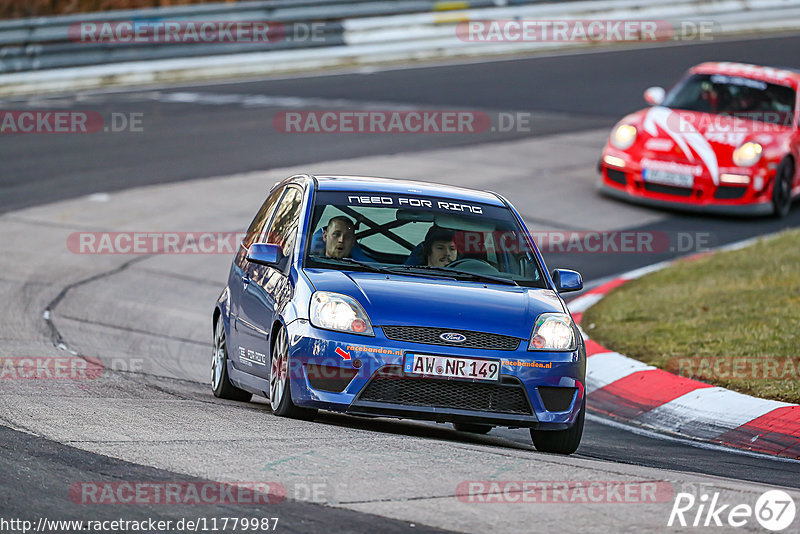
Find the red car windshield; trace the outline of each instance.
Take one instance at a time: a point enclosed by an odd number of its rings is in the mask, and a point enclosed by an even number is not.
[[[742,118],[787,126],[792,126],[795,103],[795,92],[793,88],[744,77],[715,74],[695,74],[681,81],[666,97],[662,105],[674,109],[729,115]]]

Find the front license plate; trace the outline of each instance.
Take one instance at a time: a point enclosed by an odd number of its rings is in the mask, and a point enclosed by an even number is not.
[[[417,354],[406,354],[404,364],[405,373],[415,375],[441,377],[466,378],[490,381],[498,381],[500,373],[500,362],[493,360],[482,360],[478,359]]]
[[[693,175],[676,173],[665,171],[649,169],[643,169],[642,172],[643,179],[648,182],[675,186],[679,187],[692,188],[693,186],[694,179]]]

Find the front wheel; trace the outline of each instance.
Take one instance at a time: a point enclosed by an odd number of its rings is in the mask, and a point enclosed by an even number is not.
[[[787,157],[780,164],[776,172],[772,195],[773,213],[777,218],[782,218],[788,215],[791,205],[791,192],[795,170],[793,160]]]
[[[317,410],[302,408],[295,406],[291,398],[291,384],[289,368],[288,339],[285,328],[280,328],[276,336],[272,351],[270,377],[270,403],[273,413],[277,416],[311,420],[316,416]]]
[[[581,441],[584,424],[586,405],[584,398],[581,409],[575,423],[569,428],[565,430],[549,431],[531,429],[530,432],[533,443],[536,449],[541,452],[544,452],[568,455],[574,453],[578,448]]]
[[[225,330],[221,315],[216,322],[214,333],[213,348],[211,366],[211,384],[214,395],[219,398],[247,402],[251,400],[252,394],[236,387],[230,382],[227,367],[228,357]]]

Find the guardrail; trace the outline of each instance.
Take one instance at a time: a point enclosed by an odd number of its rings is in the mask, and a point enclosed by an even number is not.
[[[373,0],[269,0],[253,2],[206,4],[82,14],[0,21],[0,73],[6,73],[133,61],[216,55],[345,45],[342,20],[428,12],[452,9],[467,9],[512,4],[524,4],[543,0],[517,0],[509,2],[498,0],[441,1],[416,0],[377,1]],[[112,23],[126,20],[141,28],[171,21],[183,23],[210,21],[217,22],[267,22],[281,25],[285,37],[271,42],[221,43],[83,42],[74,38],[76,27],[83,23]],[[314,23],[316,39],[299,38],[307,33],[308,25]]]
[[[559,48],[592,46],[619,38],[593,40],[585,38],[482,39],[464,38],[463,29],[485,21],[539,23],[568,20],[572,23],[621,21],[658,23],[658,38],[635,33],[620,40],[707,40],[729,33],[800,30],[800,0],[672,0],[666,4],[661,0],[455,0],[266,0],[258,2],[192,5],[163,9],[131,10],[0,22],[0,97],[38,93],[88,90],[100,87],[190,82],[248,76],[259,76],[393,62],[531,52]],[[238,43],[86,42],[70,39],[70,26],[85,22],[116,22],[155,25],[171,21],[185,23],[196,21],[265,22],[281,25],[285,37],[271,42]],[[319,37],[313,39],[295,38],[295,30],[307,29],[314,24]],[[712,23],[712,35],[706,39],[696,29],[707,30]]]

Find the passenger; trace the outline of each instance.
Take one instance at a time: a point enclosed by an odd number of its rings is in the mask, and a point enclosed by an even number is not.
[[[428,266],[444,267],[457,259],[458,250],[454,241],[455,231],[433,225],[427,232],[423,245],[422,253],[427,262]]]
[[[344,216],[337,216],[330,219],[322,234],[322,239],[325,245],[325,253],[327,257],[338,259],[349,257],[355,244],[355,226],[349,218]]]

